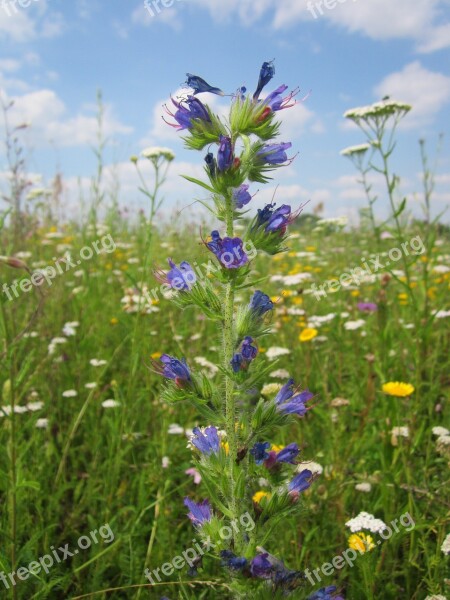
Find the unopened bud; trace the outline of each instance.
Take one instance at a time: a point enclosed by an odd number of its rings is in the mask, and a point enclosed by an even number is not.
[[[27,269],[27,265],[21,260],[15,257],[10,257],[0,256],[0,262],[2,262],[13,268],[20,269]]]

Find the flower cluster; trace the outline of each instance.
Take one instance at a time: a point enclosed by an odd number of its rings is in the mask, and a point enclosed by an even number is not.
[[[271,543],[270,531],[286,517],[293,515],[299,510],[301,497],[308,493],[318,472],[309,468],[312,462],[299,464],[300,446],[295,440],[285,446],[277,446],[271,441],[280,427],[307,415],[314,393],[295,385],[293,378],[273,393],[268,394],[265,379],[269,370],[258,350],[260,337],[270,334],[269,322],[275,306],[271,298],[261,290],[255,290],[249,300],[236,307],[235,292],[252,287],[250,248],[271,255],[284,251],[289,229],[302,208],[294,210],[287,204],[273,202],[258,210],[241,237],[235,236],[234,223],[251,206],[252,196],[250,189],[252,182],[266,182],[271,172],[291,162],[291,143],[275,139],[279,130],[278,113],[295,105],[298,89],[288,93],[286,84],[279,86],[263,98],[263,91],[275,75],[274,62],[263,62],[255,92],[249,95],[243,86],[233,95],[228,120],[220,119],[199,96],[206,93],[224,96],[224,91],[189,73],[186,82],[187,92],[181,98],[171,99],[172,108],[165,107],[173,127],[185,134],[184,140],[188,148],[202,150],[207,147],[205,159],[205,180],[184,177],[209,192],[211,201],[208,207],[225,226],[224,231],[215,228],[204,242],[206,249],[212,253],[215,266],[209,278],[199,281],[187,260],[177,263],[169,258],[169,271],[156,275],[168,285],[174,302],[180,307],[195,306],[219,325],[222,343],[222,363],[211,370],[209,377],[191,370],[185,360],[163,354],[153,368],[166,379],[162,397],[169,402],[189,401],[209,426],[193,428],[189,444],[196,465],[188,472],[207,486],[208,497],[197,500],[187,497],[184,501],[190,519],[200,539],[218,541],[221,528],[228,526],[233,536],[220,554],[223,566],[232,574],[230,586],[240,596],[244,585],[256,593],[270,586],[275,591],[287,596],[304,583],[303,572],[288,567],[279,559],[258,545],[258,539]],[[254,516],[256,526],[251,535],[231,526],[245,510]],[[334,598],[335,586],[316,591],[311,598]],[[257,484],[263,478],[266,490],[258,490]]]

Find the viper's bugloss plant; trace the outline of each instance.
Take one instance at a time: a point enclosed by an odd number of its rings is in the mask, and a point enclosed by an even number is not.
[[[210,192],[209,209],[224,226],[214,231],[203,242],[218,263],[211,277],[201,280],[196,278],[189,263],[184,260],[179,267],[169,258],[169,272],[157,272],[158,278],[171,286],[174,301],[179,307],[195,306],[219,327],[222,342],[221,359],[216,380],[195,373],[184,357],[176,358],[163,354],[156,369],[166,380],[162,397],[169,402],[189,401],[206,421],[201,428],[194,428],[189,445],[206,489],[201,499],[184,499],[198,538],[213,542],[234,598],[280,597],[294,593],[295,599],[312,594],[302,571],[288,568],[276,554],[274,531],[285,519],[300,514],[303,494],[314,483],[313,473],[306,469],[297,472],[299,448],[295,442],[283,447],[273,446],[277,431],[296,419],[305,417],[314,394],[307,389],[297,388],[291,378],[274,398],[262,397],[261,392],[269,369],[258,350],[259,340],[270,333],[270,322],[274,304],[267,294],[257,288],[239,307],[235,301],[237,290],[242,294],[256,285],[252,270],[252,261],[259,252],[272,255],[285,251],[289,226],[303,208],[292,209],[289,205],[272,203],[258,210],[241,237],[235,236],[235,223],[251,205],[252,195],[250,190],[252,182],[267,182],[273,170],[289,164],[293,159],[287,155],[292,143],[276,140],[280,125],[276,118],[278,111],[296,104],[297,89],[283,98],[288,86],[282,85],[262,100],[260,94],[276,73],[272,62],[264,62],[255,93],[247,96],[245,88],[240,88],[232,97],[229,118],[222,121],[197,94],[202,92],[224,95],[219,88],[212,87],[198,76],[188,75],[187,85],[193,91],[181,99],[171,100],[176,110],[170,112],[176,128],[187,132],[185,139],[187,148],[205,151],[205,180],[185,178]],[[236,527],[242,514],[253,518],[253,529]],[[221,534],[223,526],[233,533],[226,541]],[[263,476],[268,488],[259,493],[259,482]],[[325,593],[330,598],[335,588],[329,587]],[[273,546],[274,556],[263,548]]]

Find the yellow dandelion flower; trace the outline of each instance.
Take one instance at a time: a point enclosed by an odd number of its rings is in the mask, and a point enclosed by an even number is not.
[[[316,252],[316,247],[314,246],[308,246],[304,249],[308,252]]]
[[[359,290],[352,290],[351,292],[351,296],[353,297],[357,297],[361,295],[360,294]]]
[[[374,540],[373,540],[372,536],[360,532],[350,535],[348,539],[349,548],[359,551],[360,553],[364,553],[369,551],[375,548]]]
[[[155,352],[151,354],[150,357],[155,360],[159,359],[162,355],[162,353],[160,352]]]
[[[267,492],[263,491],[259,491],[255,493],[252,498],[253,502],[257,503],[259,504],[263,498],[270,498],[270,494]]]
[[[409,296],[407,293],[399,293],[398,295],[398,299],[401,300],[408,300]]]
[[[300,333],[299,338],[300,342],[306,342],[311,340],[315,338],[318,334],[318,330],[313,328],[306,328]]]
[[[301,297],[295,297],[294,299],[293,297],[292,303],[296,305],[300,305],[303,304],[303,298]]]
[[[114,317],[110,319],[110,324],[113,325],[117,325],[119,322],[120,321],[116,318]]]
[[[397,382],[388,382],[382,385],[382,391],[390,396],[399,397],[406,397],[411,395],[415,390],[414,386],[412,384],[400,382],[396,381]]]
[[[283,446],[272,444],[271,449],[272,451],[279,452],[285,447]]]

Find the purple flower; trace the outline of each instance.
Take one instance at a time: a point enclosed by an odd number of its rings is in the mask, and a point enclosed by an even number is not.
[[[282,85],[269,94],[262,102],[269,107],[271,111],[276,112],[280,110],[294,106],[296,103],[296,101],[291,102],[293,98],[297,95],[298,89],[293,91],[287,96],[283,99],[282,94],[287,90],[288,86]]]
[[[211,233],[211,241],[206,243],[207,247],[213,252],[223,266],[228,269],[235,269],[244,266],[248,261],[248,257],[243,248],[243,242],[239,237],[232,238],[226,237],[222,239],[216,230]]]
[[[217,429],[213,426],[209,426],[203,431],[196,426],[193,430],[193,434],[191,438],[191,443],[203,454],[209,455],[212,453],[218,454],[220,446],[220,442]]]
[[[304,391],[294,395],[294,382],[291,378],[281,389],[278,393],[275,399],[275,403],[277,406],[277,410],[286,414],[296,414],[303,417],[307,410],[306,404],[314,395],[308,390],[304,390]]]
[[[273,303],[269,296],[262,292],[258,290],[254,292],[254,293],[251,299],[249,307],[251,312],[255,317],[260,318],[266,313],[273,309]]]
[[[368,313],[373,312],[377,312],[378,308],[377,304],[373,303],[363,303],[361,302],[357,304],[357,307],[360,311]]]
[[[259,97],[262,90],[273,77],[275,74],[275,68],[272,61],[268,62],[264,62],[262,66],[260,71],[258,83],[257,88],[253,96],[253,100],[257,101]]]
[[[269,219],[265,229],[267,232],[271,232],[280,231],[284,233],[288,225],[291,221],[291,207],[288,205],[283,205],[275,210]]]
[[[216,160],[211,152],[209,152],[205,157],[204,161],[205,160],[210,177],[213,178],[216,176],[217,167],[217,163]]]
[[[222,561],[222,566],[226,566],[231,569],[236,571],[241,570],[245,568],[247,564],[247,560],[243,557],[238,557],[232,552],[228,550],[223,550],[220,554]]]
[[[274,209],[275,205],[276,204],[272,203],[267,205],[262,209],[258,209],[258,210],[255,222],[252,228],[254,230],[264,229],[265,233],[272,233],[277,232],[284,236],[287,226],[298,216],[298,212],[293,214],[289,205],[283,205],[276,209]]]
[[[302,492],[309,488],[311,484],[312,472],[309,470],[305,470],[300,473],[296,475],[288,485],[289,493],[293,495],[297,495]]]
[[[201,526],[205,522],[209,522],[211,519],[211,507],[209,501],[206,499],[199,503],[196,503],[187,497],[184,500],[184,504],[189,510],[188,516],[189,518],[195,526]]]
[[[162,365],[159,365],[159,373],[168,379],[174,380],[179,387],[182,387],[184,382],[191,382],[191,377],[190,372],[184,357],[181,361],[164,353],[160,358]]]
[[[241,209],[251,201],[252,197],[248,191],[249,185],[243,183],[240,187],[233,190],[233,197],[234,207],[237,209]]]
[[[191,129],[194,120],[198,120],[211,123],[211,118],[204,104],[198,99],[190,95],[188,98],[180,102],[172,98],[171,100],[177,110],[173,114],[165,105],[165,109],[168,114],[175,119],[176,123],[167,123],[178,130]]]
[[[332,594],[337,590],[336,586],[327,586],[327,587],[319,589],[309,596],[307,600],[344,600],[344,597],[340,595],[336,596]]]
[[[232,166],[234,159],[232,142],[230,137],[221,135],[220,140],[217,161],[218,170],[222,172],[228,170]]]
[[[289,143],[285,143],[265,144],[256,154],[260,160],[264,164],[277,165],[285,163],[288,159],[286,152],[286,150],[292,147],[292,145],[289,141]]]
[[[186,85],[194,90],[194,95],[199,93],[206,92],[212,93],[221,96],[225,96],[224,92],[218,88],[210,86],[205,80],[198,76],[187,73]]]
[[[240,352],[235,354],[230,362],[234,372],[236,373],[241,370],[245,370],[249,367],[250,362],[256,358],[258,351],[257,347],[252,345],[253,341],[253,338],[247,335],[242,342]]]
[[[167,281],[171,288],[180,291],[185,291],[190,290],[196,281],[196,275],[189,263],[185,261],[181,262],[179,269],[171,259],[168,260],[171,270],[167,274]]]
[[[277,453],[276,458],[276,462],[295,464],[295,459],[298,455],[300,451],[296,443],[292,443],[287,446]]]
[[[269,457],[268,448],[272,445],[268,442],[256,442],[250,451],[250,453],[254,458],[256,464],[260,465]]]
[[[272,574],[273,568],[272,563],[268,560],[269,553],[262,553],[264,554],[259,554],[251,561],[250,570],[252,576],[264,579],[270,579]]]

